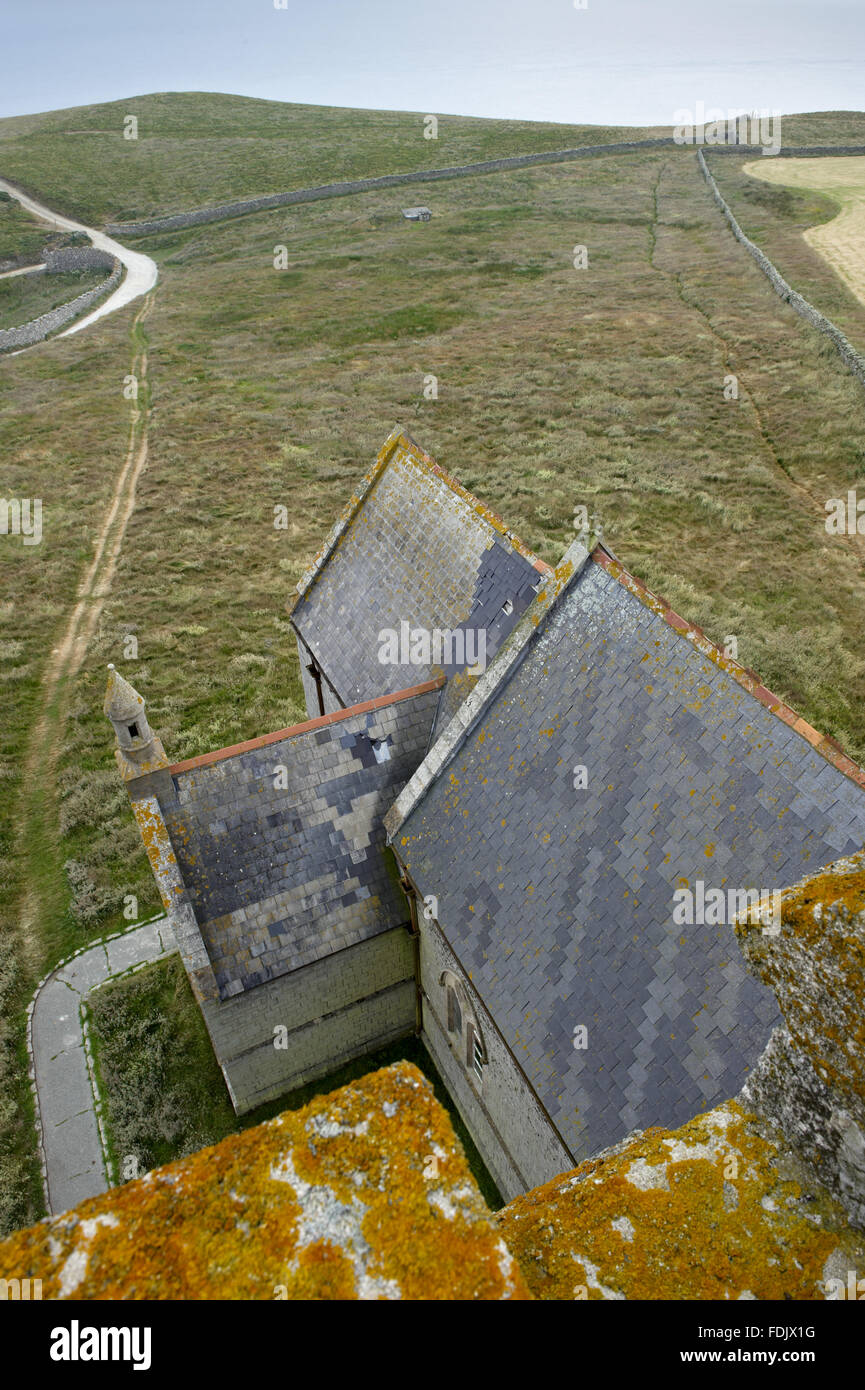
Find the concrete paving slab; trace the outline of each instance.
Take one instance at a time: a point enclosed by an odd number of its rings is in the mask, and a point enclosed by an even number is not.
[[[88,1198],[106,1190],[107,1184],[103,1168],[98,1130],[92,1109],[71,1117],[55,1131],[59,1142],[55,1144],[52,1159],[48,1166],[48,1183],[49,1203],[52,1213],[62,1212]]]
[[[79,1006],[93,988],[138,964],[158,959],[176,949],[172,930],[165,919],[137,927],[106,944],[98,943],[55,971],[45,982],[36,997],[31,1022],[31,1046],[46,1172],[45,1187],[47,1207],[53,1215],[107,1189],[100,1134],[94,1108],[95,1104],[83,1041]]]
[[[108,978],[109,968],[104,946],[100,942],[90,950],[77,957],[58,972],[57,978],[82,994],[86,994],[96,985]]]

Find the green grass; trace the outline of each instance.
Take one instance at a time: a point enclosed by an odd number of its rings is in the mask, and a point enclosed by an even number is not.
[[[40,263],[44,248],[80,244],[91,244],[85,234],[56,231],[40,223],[22,208],[20,204],[4,191],[0,189],[0,269]]]
[[[4,268],[8,262],[17,265],[35,264],[41,260],[43,248],[49,240],[47,229],[41,226],[8,194],[0,189],[0,268]]]
[[[274,213],[161,239],[161,285],[149,328],[154,399],[151,458],[104,621],[78,685],[60,785],[64,856],[84,865],[111,923],[131,880],[147,911],[158,904],[110,759],[111,736],[100,710],[104,664],[121,656],[124,634],[138,635],[140,660],[122,667],[147,696],[170,757],[181,758],[289,724],[303,715],[295,658],[283,608],[295,583],[394,422],[403,421],[444,465],[488,502],[547,560],[556,560],[567,542],[573,505],[584,500],[604,518],[610,540],[623,558],[719,640],[736,633],[741,657],[816,724],[865,757],[863,575],[844,548],[826,546],[821,498],[842,494],[861,470],[862,392],[824,343],[783,306],[720,222],[690,153],[596,161],[590,169],[534,170],[444,186],[436,192],[436,218],[420,227],[381,218],[380,195],[303,208],[293,215],[291,285],[286,289],[270,255],[283,224]],[[498,201],[524,213],[497,233],[450,234]],[[590,245],[590,272],[574,272],[569,255],[578,236]],[[731,369],[741,375],[743,400],[723,401],[723,377]],[[276,500],[290,505],[291,529],[278,533],[269,525]],[[533,263],[542,275],[490,274],[489,265]],[[423,400],[423,377],[439,376],[439,401]],[[661,220],[652,227],[656,182]]]
[[[235,1114],[199,1008],[194,1000],[182,962],[177,955],[99,988],[89,999],[91,1036],[110,1153],[119,1180],[172,1161],[287,1111],[301,1108],[314,1097],[331,1092],[368,1073],[401,1060],[413,1062],[432,1082],[438,1100],[447,1110],[487,1204],[494,1210],[502,1206],[501,1198],[422,1043],[412,1036],[381,1048],[240,1117]]]
[[[38,273],[13,277],[9,279],[0,279],[0,329],[21,325],[95,288],[108,278],[108,271],[78,271],[56,274]]]
[[[0,174],[35,192],[54,198],[67,214],[100,221],[129,220],[211,205],[246,195],[265,194],[329,182],[479,161],[508,155],[646,137],[653,132],[637,129],[489,120],[439,114],[438,139],[424,139],[424,113],[372,111],[282,103],[216,93],[162,93],[94,106],[0,120]],[[123,139],[125,116],[138,117],[138,140]]]
[[[129,369],[131,310],[0,364],[0,496],[44,498],[44,542],[25,551],[14,537],[0,541],[0,831],[0,928],[15,933],[25,884],[35,885],[42,909],[31,940],[15,942],[20,970],[6,1009],[20,1041],[24,1008],[37,978],[72,949],[122,925],[123,896],[135,893],[142,918],[160,907],[152,876],[112,760],[113,735],[102,713],[106,663],[113,660],[143,693],[170,757],[177,760],[291,724],[304,716],[298,665],[285,610],[295,585],[394,424],[399,423],[548,561],[560,557],[576,503],[603,517],[608,540],[624,562],[719,643],[736,634],[740,659],[813,723],[865,760],[865,574],[856,548],[825,536],[823,501],[865,482],[865,394],[829,345],[781,302],[720,217],[690,150],[664,150],[525,170],[304,205],[146,240],[161,272],[147,329],[151,394],[150,452],[107,605],[78,677],[56,697],[62,750],[58,782],[22,778],[23,757],[42,706],[40,679],[70,610],[127,443],[128,409],[120,388]],[[864,313],[800,237],[814,204],[745,199],[739,160],[726,156],[711,163],[736,213],[793,282],[865,349]],[[19,1103],[5,1143],[36,1193],[25,1080],[13,1040],[1,1088]],[[379,173],[393,146],[375,112],[357,140]],[[100,188],[74,157],[53,162],[58,187]],[[857,118],[812,118],[809,139],[848,138]],[[416,201],[433,208],[429,224],[406,224],[399,210]],[[175,188],[183,205],[197,162],[189,156]],[[289,530],[272,529],[274,503],[290,506]],[[740,401],[723,400],[724,375],[740,377]],[[589,271],[573,270],[573,246],[589,246]],[[18,1223],[39,1214],[38,1194],[18,1206]],[[24,167],[31,138],[20,124],[14,141]],[[289,270],[273,270],[275,245],[289,247]],[[423,399],[426,374],[438,376],[439,399]],[[127,634],[139,638],[139,660],[122,656]],[[40,169],[39,117],[33,120],[33,168]],[[523,126],[523,148],[538,148],[538,130]],[[19,826],[33,827],[28,849],[14,843]],[[8,126],[0,125],[0,173],[4,168]],[[193,120],[185,97],[176,121]]]
[[[72,216],[101,222],[151,217],[211,205],[249,195],[272,193],[335,181],[480,161],[517,154],[670,135],[673,127],[636,128],[488,120],[439,113],[438,139],[424,139],[424,113],[357,110],[276,102],[225,94],[188,92],[141,95],[110,103],[0,120],[0,173]],[[857,111],[785,117],[783,128],[784,143],[865,143],[865,116]],[[130,114],[138,118],[138,139],[124,140],[124,121]]]

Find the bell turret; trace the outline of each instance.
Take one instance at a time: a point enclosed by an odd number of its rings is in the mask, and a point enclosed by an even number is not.
[[[117,671],[113,664],[109,664],[104,712],[112,723],[117,740],[115,754],[123,779],[127,781],[169,765],[161,742],[148,723],[144,698]]]

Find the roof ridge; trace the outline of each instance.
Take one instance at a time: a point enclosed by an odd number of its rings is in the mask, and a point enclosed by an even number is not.
[[[392,694],[388,694],[338,710],[256,738],[207,753],[170,765],[167,770],[172,775],[215,763],[292,737],[321,729],[350,717],[370,712],[437,689],[445,684],[445,676],[441,676]]]
[[[543,586],[467,697],[452,716],[444,730],[384,817],[388,844],[437,778],[444,767],[456,754],[505,683],[524,658],[534,638],[538,635],[545,620],[563,594],[582,572],[591,553],[576,539],[567,549],[555,569],[550,571]]]
[[[397,426],[391,432],[378,454],[373,465],[364,476],[357,490],[352,496],[308,568],[297,585],[297,599],[292,608],[308,593],[338,544],[397,451],[401,447],[420,465],[439,478],[459,497],[468,504],[475,514],[490,525],[525,559],[540,573],[550,575],[552,568],[537,556],[507,525],[502,519],[432,458],[402,427]]]

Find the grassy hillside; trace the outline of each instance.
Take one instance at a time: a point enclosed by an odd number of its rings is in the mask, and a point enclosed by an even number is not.
[[[4,191],[0,189],[0,266],[36,264],[41,258],[42,249],[49,241],[46,229],[27,213]]]
[[[865,760],[865,578],[860,540],[826,536],[824,500],[865,484],[865,394],[827,343],[780,301],[721,220],[690,151],[664,150],[338,199],[147,240],[161,271],[151,313],[135,332],[148,348],[150,452],[103,613],[77,677],[56,692],[59,776],[39,778],[47,751],[36,738],[46,669],[70,611],[126,451],[129,410],[121,389],[132,358],[131,309],[78,335],[0,363],[1,495],[44,498],[45,532],[41,547],[0,546],[0,680],[2,684],[0,874],[6,881],[5,938],[21,920],[24,888],[35,886],[39,905],[17,947],[16,1002],[23,1007],[37,977],[70,948],[120,925],[123,895],[137,894],[141,916],[158,905],[154,887],[112,758],[113,735],[101,712],[106,663],[113,660],[143,692],[170,756],[178,759],[287,725],[302,715],[299,673],[284,609],[298,578],[394,423],[400,423],[548,560],[562,553],[578,502],[603,516],[609,542],[626,563],[717,640],[737,636],[739,657],[820,728]],[[163,162],[155,185],[127,182],[124,203],[102,201],[104,212],[152,212],[233,194],[249,172],[233,157],[233,137],[210,136],[224,185],[172,190],[173,203],[152,201],[171,182]],[[78,187],[95,201],[104,198],[90,165],[46,156],[40,117],[0,152],[17,148],[18,178],[45,195]],[[733,158],[719,170],[734,206],[764,243],[799,254],[798,228],[814,206],[745,198]],[[453,156],[411,128],[414,148],[383,138],[379,115],[350,115],[371,173],[392,166],[392,151]],[[37,1210],[24,1089],[9,1141],[24,1179],[6,1205],[9,1222]],[[198,146],[171,134],[184,179],[201,180]],[[295,182],[305,182],[326,141],[317,126],[315,159],[293,142]],[[435,214],[429,224],[406,224],[400,206],[424,200]],[[812,265],[814,298],[823,307],[832,272]],[[847,296],[848,332],[865,344],[865,325]],[[5,1057],[22,1071],[20,1014]],[[274,504],[290,506],[290,530],[273,530]],[[738,375],[740,400],[724,400],[724,377]],[[540,131],[521,126],[522,149],[539,148]],[[827,142],[841,124],[806,118]],[[574,245],[588,246],[589,270],[573,268]],[[275,245],[288,246],[289,269],[274,270]],[[437,375],[438,400],[423,398],[424,376]],[[177,119],[194,120],[194,99],[182,98]],[[329,151],[333,163],[356,157],[344,144]],[[138,661],[123,655],[130,634],[138,639]]]
[[[332,181],[470,162],[514,154],[669,135],[670,127],[646,128],[551,124],[468,118],[439,113],[438,140],[424,138],[423,113],[355,110],[284,103],[213,93],[161,93],[92,106],[0,120],[0,174],[50,201],[69,215],[101,223],[177,212],[246,195],[276,192]],[[821,113],[785,118],[782,135],[786,143],[865,143],[865,116],[861,113]],[[138,118],[138,140],[124,140],[124,119],[131,114]]]
[[[0,174],[55,202],[67,214],[102,222],[176,212],[249,194],[277,192],[331,181],[477,161],[501,156],[626,139],[640,139],[669,131],[487,120],[439,114],[438,139],[424,139],[424,113],[357,110],[282,103],[221,94],[165,93],[39,115],[0,120]],[[124,118],[130,114],[138,117],[138,140],[124,140]]]
[[[806,229],[832,221],[840,211],[840,202],[825,193],[793,187],[776,187],[742,171],[747,160],[726,156],[710,157],[707,161],[721,191],[747,235],[764,249],[794,288],[831,318],[865,354],[865,309],[821,256],[801,235]],[[783,161],[771,166],[783,175]]]

